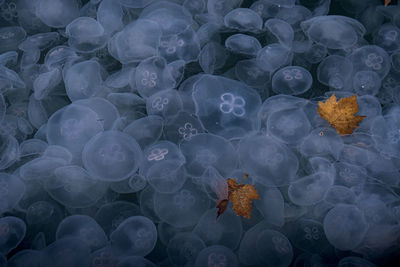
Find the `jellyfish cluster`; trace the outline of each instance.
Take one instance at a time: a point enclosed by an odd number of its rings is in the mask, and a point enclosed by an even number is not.
[[[396,1],[370,0],[0,0],[0,267],[209,267],[400,266],[400,4]],[[319,104],[333,95],[339,99],[356,95],[358,110],[355,115],[365,117],[352,133],[342,135],[317,113]],[[227,178],[254,186],[260,198],[252,201],[250,218],[237,215],[230,200],[225,212],[217,217],[217,204],[228,197]]]

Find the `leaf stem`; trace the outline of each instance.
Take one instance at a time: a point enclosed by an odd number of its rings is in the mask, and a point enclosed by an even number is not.
[[[239,185],[242,184],[242,183],[248,176],[247,172],[246,174],[245,172],[244,177],[240,182]]]

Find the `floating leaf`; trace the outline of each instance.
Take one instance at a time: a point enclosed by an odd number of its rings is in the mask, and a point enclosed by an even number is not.
[[[358,96],[354,95],[350,97],[341,98],[338,102],[336,97],[333,93],[332,96],[324,102],[319,101],[318,103],[319,107],[317,111],[321,116],[323,118],[329,122],[336,130],[339,134],[343,135],[348,134],[352,134],[354,130],[363,119],[366,116],[354,116],[359,111],[357,101],[357,97]]]
[[[223,213],[224,213],[228,206],[228,202],[229,203],[228,199],[224,199],[220,201],[216,207],[218,208],[217,214],[217,218]]]
[[[388,6],[391,2],[391,0],[385,0],[385,6]]]
[[[257,191],[254,187],[254,185],[245,184],[241,184],[242,182],[238,184],[235,180],[228,178],[227,180],[228,190],[228,194],[227,198],[220,201],[217,206],[218,209],[217,214],[217,218],[226,210],[230,199],[233,204],[233,208],[236,214],[250,219],[251,211],[251,204],[253,199],[260,199]],[[248,176],[247,173],[242,181]]]

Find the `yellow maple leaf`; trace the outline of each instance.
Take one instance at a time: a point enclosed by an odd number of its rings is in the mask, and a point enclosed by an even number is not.
[[[217,218],[225,211],[228,205],[228,201],[231,200],[233,204],[233,208],[236,214],[250,219],[251,211],[251,204],[253,199],[260,199],[257,191],[253,185],[237,183],[235,180],[229,178],[227,179],[228,191],[228,198],[220,201],[217,206],[218,210],[217,214]],[[242,182],[248,175],[246,174]]]
[[[388,6],[391,2],[391,0],[385,0],[385,6]]]
[[[358,125],[366,116],[354,116],[359,111],[357,101],[357,97],[358,96],[354,95],[350,97],[341,98],[338,102],[336,97],[333,93],[332,96],[324,102],[320,101],[318,103],[319,107],[317,110],[321,117],[328,121],[336,130],[339,134],[343,135],[348,134],[352,134],[354,130]]]

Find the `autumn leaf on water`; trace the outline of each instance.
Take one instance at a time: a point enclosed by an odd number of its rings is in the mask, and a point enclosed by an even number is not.
[[[391,0],[385,0],[385,6],[388,6],[391,2]]]
[[[328,121],[336,130],[339,134],[343,135],[348,134],[352,134],[354,130],[358,125],[366,116],[354,116],[359,110],[357,102],[357,97],[358,96],[354,95],[350,97],[341,98],[338,102],[336,97],[333,93],[332,96],[324,102],[320,101],[318,103],[319,107],[317,110],[321,117]]]
[[[228,205],[229,201],[232,201],[234,210],[236,214],[250,219],[251,211],[251,205],[253,199],[260,199],[257,191],[253,185],[246,184],[242,184],[243,180],[248,177],[247,173],[239,184],[235,180],[228,178],[227,181],[228,189],[228,193],[227,198],[220,201],[217,206],[218,209],[217,214],[217,218],[226,210]]]

